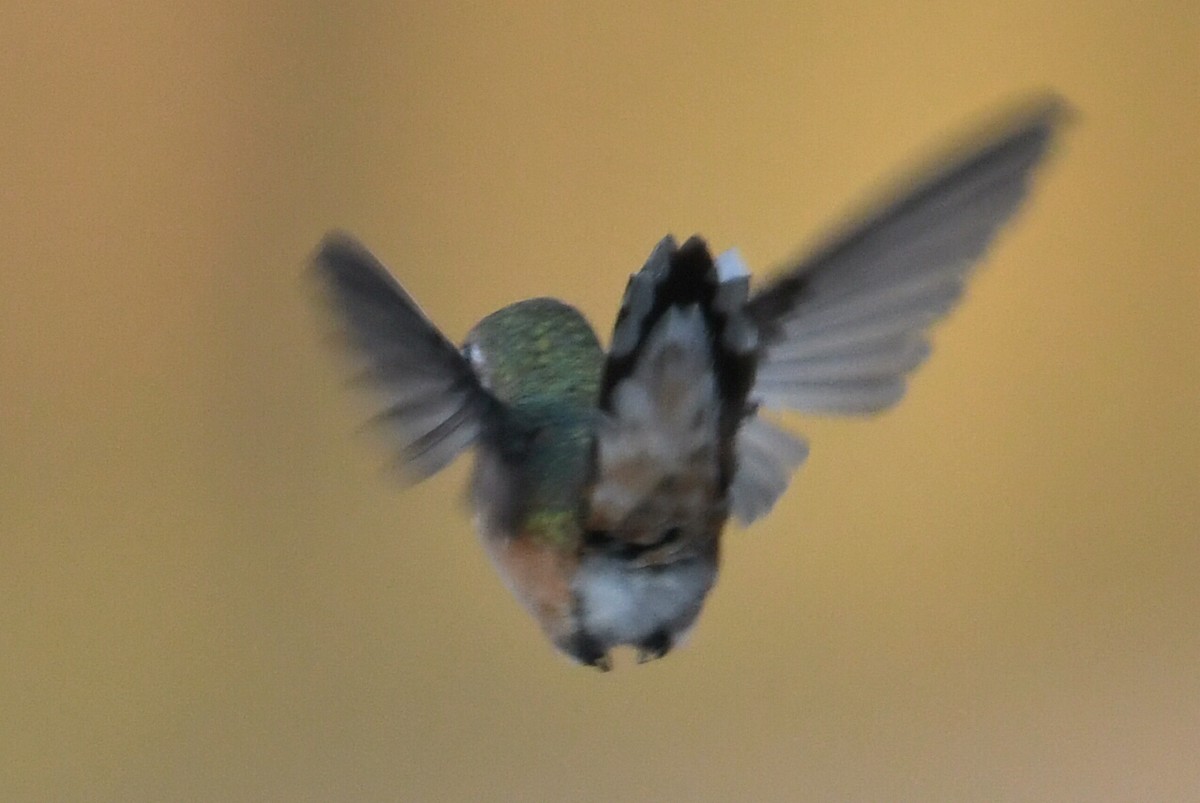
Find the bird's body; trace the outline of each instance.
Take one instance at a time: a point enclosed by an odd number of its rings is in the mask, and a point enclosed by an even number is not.
[[[728,308],[739,314],[749,285],[739,276],[736,293],[723,293],[717,270],[703,242],[692,240],[679,249],[670,237],[660,244],[635,282],[617,333],[617,348],[605,354],[586,319],[574,308],[549,298],[517,302],[482,320],[469,335],[464,352],[474,372],[506,412],[492,416],[492,434],[477,446],[473,499],[480,539],[512,591],[558,647],[584,664],[604,665],[611,647],[632,644],[643,658],[664,655],[693,623],[716,576],[720,532],[726,522],[734,436],[745,409],[753,365],[753,343],[743,342],[740,353],[727,348],[718,335],[730,326]]]
[[[957,300],[965,274],[1020,201],[1059,116],[1057,103],[1045,102],[961,158],[751,296],[748,275],[734,252],[714,259],[698,237],[679,245],[667,236],[630,280],[607,353],[580,312],[552,298],[517,302],[481,320],[459,350],[440,334],[386,270],[362,247],[342,234],[328,237],[315,259],[370,378],[388,394],[382,420],[398,437],[402,464],[415,480],[434,473],[470,446],[475,452],[472,497],[480,540],[503,579],[557,648],[581,663],[607,669],[612,647],[632,645],[643,660],[663,656],[691,629],[717,576],[722,532],[731,513],[747,524],[769,510],[808,451],[804,442],[760,417],[762,406],[847,414],[876,412],[893,405],[903,392],[905,375],[926,357],[925,329]]]

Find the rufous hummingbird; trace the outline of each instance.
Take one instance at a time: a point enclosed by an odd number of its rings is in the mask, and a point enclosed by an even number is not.
[[[328,234],[313,260],[324,289],[384,406],[379,420],[390,434],[408,478],[416,481],[434,474],[467,450],[475,451],[471,496],[481,542],[509,588],[559,650],[582,664],[608,670],[612,647],[632,645],[641,661],[664,656],[690,631],[717,576],[723,529],[730,514],[746,525],[769,512],[808,453],[806,442],[762,417],[765,410],[865,416],[890,408],[904,395],[907,377],[928,355],[927,330],[958,301],[968,275],[1027,194],[1034,170],[1047,153],[1065,112],[1059,99],[1044,97],[1009,112],[900,186],[891,196],[751,293],[749,274],[735,250],[713,258],[703,240],[663,238],[628,282],[607,352],[580,311],[550,297],[519,301],[482,319],[457,348],[429,319],[379,261],[347,234]]]

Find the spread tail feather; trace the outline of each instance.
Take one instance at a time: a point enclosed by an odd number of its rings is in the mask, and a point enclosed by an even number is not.
[[[714,516],[723,520],[725,499],[736,466],[735,437],[747,410],[746,399],[754,378],[758,329],[742,314],[750,284],[735,255],[715,262],[702,241],[694,237],[679,248],[669,236],[656,247],[643,269],[631,277],[615,330],[601,385],[599,427],[590,502],[589,528],[623,544],[654,545],[666,539],[682,542],[709,535]]]

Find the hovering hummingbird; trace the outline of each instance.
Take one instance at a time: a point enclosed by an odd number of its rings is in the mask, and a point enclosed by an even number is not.
[[[806,442],[763,418],[763,410],[793,410],[811,414],[868,415],[890,408],[904,395],[906,377],[928,356],[927,329],[958,301],[967,275],[1026,196],[1034,169],[1044,158],[1065,112],[1059,100],[1046,97],[975,134],[867,214],[751,293],[749,274],[735,250],[713,257],[703,240],[663,238],[628,282],[607,353],[581,312],[550,297],[519,301],[482,319],[459,348],[442,334],[378,260],[345,233],[328,234],[315,256],[315,268],[369,380],[381,390],[384,408],[377,420],[391,433],[407,478],[419,482],[473,447],[472,501],[481,542],[504,581],[556,647],[577,662],[607,671],[614,646],[631,645],[641,661],[665,656],[691,629],[717,576],[722,532],[730,514],[746,525],[768,513],[808,454]]]

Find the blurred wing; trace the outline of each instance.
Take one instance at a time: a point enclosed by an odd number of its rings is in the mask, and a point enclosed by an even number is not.
[[[489,417],[499,409],[500,403],[481,386],[467,359],[429,320],[389,272],[363,246],[345,234],[334,233],[326,236],[314,259],[314,266],[322,281],[330,305],[337,312],[351,346],[365,363],[364,379],[381,390],[386,407],[375,419],[393,435],[400,451],[398,462],[409,479],[416,482],[438,472],[479,438]]]
[[[1026,196],[1034,169],[1045,156],[1065,109],[1057,99],[1044,99],[1031,111],[1013,116],[964,155],[941,160],[907,191],[809,257],[790,268],[751,299],[748,310],[765,336],[753,397],[767,406],[813,413],[868,414],[888,409],[904,395],[906,375],[923,362],[929,351],[926,335],[929,326],[948,312],[959,298],[967,275]]]
[[[906,376],[928,357],[927,330],[959,300],[966,277],[1027,194],[1034,169],[1044,157],[1065,112],[1062,103],[1050,97],[1021,114],[1010,114],[1004,123],[968,141],[971,146],[939,161],[910,183],[912,187],[789,269],[752,297],[746,309],[763,337],[751,401],[809,413],[872,414],[893,406],[904,394]],[[737,443],[738,469],[731,491],[733,513],[745,524],[769,511],[808,452],[804,442],[760,419],[752,417],[741,430]]]
[[[737,437],[737,468],[730,489],[730,506],[732,514],[745,526],[769,512],[788,485],[792,475],[808,456],[808,445],[804,440],[754,414],[742,425]]]

